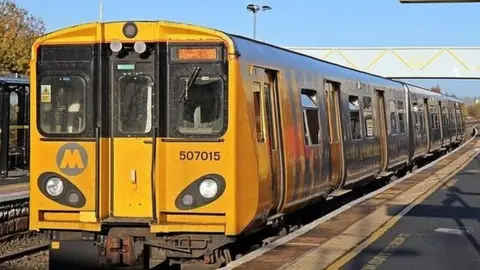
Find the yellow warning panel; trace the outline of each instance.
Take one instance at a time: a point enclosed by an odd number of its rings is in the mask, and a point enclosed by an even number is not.
[[[60,249],[60,242],[54,241],[52,241],[51,244],[51,249]]]
[[[51,85],[42,85],[41,88],[41,102],[44,103],[50,103],[51,101]]]

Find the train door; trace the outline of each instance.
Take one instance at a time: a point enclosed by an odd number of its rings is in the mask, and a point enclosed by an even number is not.
[[[438,103],[437,116],[439,120],[438,123],[439,123],[440,137],[440,147],[443,147],[445,139],[444,125],[445,125],[444,121],[443,112],[443,107],[441,102],[439,101]]]
[[[262,140],[265,142],[260,146],[267,154],[269,162],[268,169],[270,173],[271,187],[271,192],[272,208],[279,212],[283,206],[285,189],[284,157],[282,133],[282,128],[280,114],[280,102],[277,81],[277,72],[257,67],[254,67],[253,76],[254,84],[258,91],[256,91],[260,98],[261,108],[263,108],[263,124],[265,136]]]
[[[341,122],[340,97],[340,85],[341,84],[329,81],[325,81],[325,87],[326,105],[330,142],[330,164],[331,178],[330,180],[334,188],[338,188],[341,186],[345,173],[345,163],[343,147],[343,139],[342,134],[343,134]]]
[[[424,123],[425,131],[427,135],[427,141],[428,139],[427,148],[427,152],[429,152],[431,148],[432,142],[432,126],[433,124],[430,120],[429,122],[430,116],[429,118],[430,112],[430,108],[428,103],[428,99],[424,98],[423,101],[424,105],[423,116],[420,116],[424,118]]]
[[[111,129],[112,135],[110,147],[111,167],[112,210],[113,217],[152,218],[152,184],[151,177],[153,161],[152,159],[154,126],[154,113],[156,107],[154,101],[154,53],[149,58],[137,64],[133,58],[128,64],[115,62],[112,63],[113,69],[111,97]]]
[[[384,91],[379,90],[375,90],[375,93],[377,101],[377,114],[380,121],[379,125],[379,130],[381,150],[381,171],[386,171],[388,167],[388,144],[387,137],[388,139],[387,129],[385,101],[384,95]]]

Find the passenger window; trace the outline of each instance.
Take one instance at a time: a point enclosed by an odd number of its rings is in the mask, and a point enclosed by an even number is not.
[[[458,124],[457,125],[454,113],[454,110],[452,110],[454,109],[450,110],[450,117],[451,121],[453,124],[453,125],[457,126]]]
[[[437,112],[436,116],[437,122],[437,127],[441,127],[441,126],[443,122],[443,118],[442,113],[443,115],[443,110],[442,110],[443,108],[441,104],[441,102],[439,102],[439,104],[437,108]]]
[[[419,112],[418,104],[415,102],[414,102],[412,104],[412,113],[414,121],[415,130],[418,131],[420,131]]]
[[[455,111],[456,117],[455,117],[457,121],[458,125],[458,126],[461,130],[463,128],[461,115],[460,108],[459,110],[459,106],[457,103],[455,106]]]
[[[336,82],[329,81],[325,81],[325,90],[326,108],[328,124],[329,132],[328,132],[330,139],[330,143],[335,143],[339,142],[341,134],[338,129],[340,125],[341,120],[340,120],[338,108],[339,104],[339,95],[341,84]]]
[[[349,106],[350,118],[351,136],[353,140],[361,139],[360,117],[359,108],[359,101],[357,96],[349,96]]]
[[[119,102],[118,100],[120,115],[118,126],[119,130],[124,133],[146,133],[150,132],[152,125],[152,81],[148,76],[140,75],[136,76],[128,75],[120,77],[118,85],[119,85]]]
[[[424,116],[423,108],[421,108],[421,106],[418,113],[419,125],[419,130],[423,131],[424,129],[425,131]]]
[[[40,97],[40,108],[39,127],[43,132],[53,134],[74,134],[81,133],[85,128],[85,106],[86,84],[85,79],[79,76],[47,76],[42,79],[39,87]]]
[[[372,99],[369,97],[363,97],[363,111],[365,127],[365,134],[366,138],[369,138],[374,137],[375,133],[374,126],[373,114],[372,107]]]
[[[258,143],[259,142],[264,142],[264,134],[262,121],[261,106],[261,87],[259,82],[254,82],[253,85],[253,100],[254,104],[255,122],[257,138]]]
[[[431,109],[430,114],[431,118],[432,128],[436,128],[437,126],[437,116],[436,107],[435,105],[431,105],[430,107]]]
[[[266,116],[265,121],[265,129],[267,130],[269,143],[270,143],[270,148],[273,150],[277,149],[277,142],[274,136],[274,125],[272,113],[272,103],[270,89],[270,84],[264,82],[263,89],[263,96],[265,107],[265,112]]]
[[[402,101],[397,101],[397,108],[398,116],[399,122],[398,120],[399,128],[400,133],[405,133],[405,127],[404,110],[404,106]]]
[[[450,126],[450,122],[448,109],[449,108],[445,107],[444,110],[445,126],[449,127]]]
[[[427,118],[426,119],[426,114],[424,106],[424,104],[420,103],[419,104],[419,113],[420,127],[422,131],[426,130],[426,126],[425,121]]]
[[[319,129],[318,102],[317,91],[313,90],[301,89],[301,100],[303,112],[303,122],[305,133],[305,145],[315,145],[319,143]]]
[[[397,129],[396,112],[396,106],[394,101],[390,100],[389,103],[390,120],[391,124],[391,134],[395,134],[397,133]]]

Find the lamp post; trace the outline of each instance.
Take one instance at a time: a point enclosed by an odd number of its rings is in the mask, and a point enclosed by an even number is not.
[[[100,24],[103,20],[103,0],[100,0],[99,7],[99,18]]]
[[[273,9],[270,6],[266,5],[261,6],[254,4],[250,4],[248,5],[247,6],[247,10],[251,11],[253,14],[253,39],[256,39],[256,14],[260,11],[265,11]]]

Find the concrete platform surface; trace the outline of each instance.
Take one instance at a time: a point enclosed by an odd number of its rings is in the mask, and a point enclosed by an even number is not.
[[[251,269],[255,270],[286,269],[374,269],[381,267],[385,269],[451,269],[455,264],[447,264],[441,260],[449,260],[459,252],[467,253],[466,259],[458,258],[465,263],[465,267],[453,267],[455,269],[470,269],[480,265],[478,259],[471,259],[474,255],[480,259],[480,246],[471,234],[480,230],[480,196],[480,183],[467,179],[478,179],[480,167],[480,137],[474,137],[456,150],[407,176],[397,180],[382,188],[347,204],[319,219],[291,233],[232,262],[222,269]],[[398,260],[387,265],[387,261],[393,257],[395,247]],[[406,221],[411,228],[395,229]],[[458,236],[464,231],[470,232],[468,236],[461,240]],[[413,258],[422,258],[427,263],[414,262]],[[445,245],[454,246],[447,249],[439,250]],[[467,251],[455,251],[455,245],[459,250],[467,247]],[[436,196],[440,196],[436,202],[429,201]],[[463,231],[454,231],[460,227]],[[477,209],[466,209],[474,206]]]
[[[29,196],[29,184],[28,182],[25,182],[21,183],[14,183],[7,185],[0,185],[0,203],[21,199],[28,198]]]
[[[341,269],[385,270],[416,269],[480,269],[480,155],[478,155],[453,178],[424,201],[407,212],[391,229],[348,262]]]

